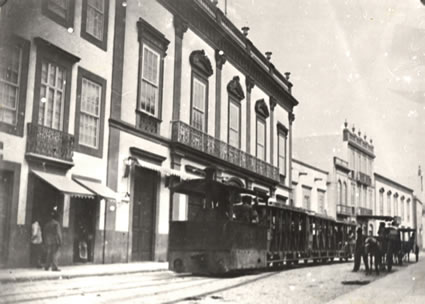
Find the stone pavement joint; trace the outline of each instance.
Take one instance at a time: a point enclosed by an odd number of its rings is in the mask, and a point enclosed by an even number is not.
[[[121,275],[148,272],[168,271],[168,262],[138,262],[136,263],[110,264],[90,264],[66,266],[61,267],[61,272],[45,271],[44,269],[28,268],[4,269],[0,269],[0,284],[1,284],[36,281],[45,280],[52,280],[69,279],[83,277],[114,275]]]

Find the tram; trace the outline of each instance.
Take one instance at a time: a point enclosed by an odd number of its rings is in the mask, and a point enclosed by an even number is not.
[[[195,216],[185,221],[174,221],[170,222],[169,247],[169,269],[179,273],[186,273],[216,275],[258,269],[265,269],[304,262],[324,263],[338,258],[342,261],[351,258],[354,252],[349,239],[354,237],[355,225],[339,222],[329,217],[318,215],[299,208],[284,206],[270,200],[268,196],[258,192],[223,183],[215,180],[208,172],[206,178],[183,181],[171,188],[173,192],[189,195],[193,195],[202,198],[202,205]]]

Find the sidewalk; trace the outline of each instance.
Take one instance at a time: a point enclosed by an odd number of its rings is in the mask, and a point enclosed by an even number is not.
[[[393,267],[394,272],[381,279],[375,281],[367,285],[352,291],[337,298],[328,303],[337,304],[376,304],[381,303],[390,304],[394,303],[403,304],[425,303],[425,256],[422,252],[418,263],[413,263]]]
[[[79,277],[113,275],[134,273],[145,272],[164,271],[168,270],[168,262],[139,262],[135,263],[105,264],[89,264],[65,266],[60,267],[61,271],[60,272],[46,271],[43,269],[25,268],[9,269],[0,269],[0,284],[31,281],[38,280],[44,280],[67,279]]]

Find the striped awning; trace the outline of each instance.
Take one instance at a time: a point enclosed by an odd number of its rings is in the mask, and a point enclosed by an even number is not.
[[[65,194],[76,197],[90,198],[94,198],[94,194],[71,179],[63,175],[54,174],[35,170],[31,170],[32,173],[52,186],[59,191]]]
[[[100,183],[79,178],[74,178],[75,181],[95,194],[106,199],[117,200],[119,200],[119,194],[114,191],[108,187]]]
[[[144,168],[158,172],[166,176],[176,176],[181,178],[185,180],[194,179],[200,178],[199,177],[185,172],[174,169],[168,168],[139,159],[138,158],[136,165],[137,165]]]

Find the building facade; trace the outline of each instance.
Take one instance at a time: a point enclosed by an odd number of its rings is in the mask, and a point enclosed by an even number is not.
[[[292,162],[292,189],[293,207],[301,208],[315,213],[328,216],[328,209],[329,211],[327,190],[328,188],[328,172],[312,166],[294,158]]]
[[[263,55],[247,37],[248,29],[238,30],[213,1],[147,1],[140,7],[136,1],[127,1],[125,6],[116,5],[116,19],[126,22],[116,22],[115,34],[114,71],[111,119],[109,121],[110,133],[108,185],[119,193],[128,193],[129,203],[116,209],[122,231],[128,235],[127,257],[131,260],[167,260],[167,254],[169,220],[183,220],[195,216],[202,203],[200,198],[171,193],[171,187],[182,179],[202,177],[204,168],[208,166],[217,167],[217,180],[266,193],[275,198],[285,201],[290,200],[291,170],[291,144],[292,124],[294,120],[293,109],[298,103],[291,93],[292,83],[271,64],[270,53]]]
[[[371,215],[374,200],[373,163],[375,156],[372,140],[368,140],[366,135],[362,135],[360,131],[356,132],[355,127],[349,129],[346,121],[341,134],[329,135],[320,135],[294,139],[294,154],[296,158],[320,168],[323,168],[329,172],[329,176],[327,189],[328,207],[328,215],[340,221],[356,221],[356,215]]]
[[[0,241],[1,245],[0,266],[5,267],[28,266],[31,254],[30,244],[31,224],[36,218],[43,226],[53,210],[59,211],[63,234],[63,242],[59,263],[63,265],[82,262],[109,262],[115,259],[114,248],[119,248],[120,235],[116,235],[115,210],[118,205],[116,193],[106,186],[109,130],[107,123],[110,113],[112,64],[113,60],[114,14],[115,9],[113,1],[44,1],[9,1],[1,7],[0,16],[0,106],[0,140],[2,148],[2,158],[0,162],[1,187],[0,192]]]
[[[214,165],[218,171],[218,180],[269,194],[273,198],[287,204],[291,199],[292,171],[292,127],[294,119],[293,109],[298,103],[291,93],[292,83],[276,69],[271,60],[271,52],[261,53],[248,38],[248,28],[237,29],[218,7],[216,1],[194,0],[151,0],[142,2],[117,0],[31,1],[9,1],[1,7],[0,108],[1,185],[0,208],[1,267],[28,266],[31,254],[29,239],[31,223],[38,218],[43,225],[52,210],[59,211],[64,237],[59,264],[82,262],[103,263],[167,259],[168,225],[170,220],[186,219],[195,215],[200,203],[199,198],[173,194],[170,188],[180,180],[203,176],[203,168]],[[87,247],[88,255],[81,254],[81,243]]]

